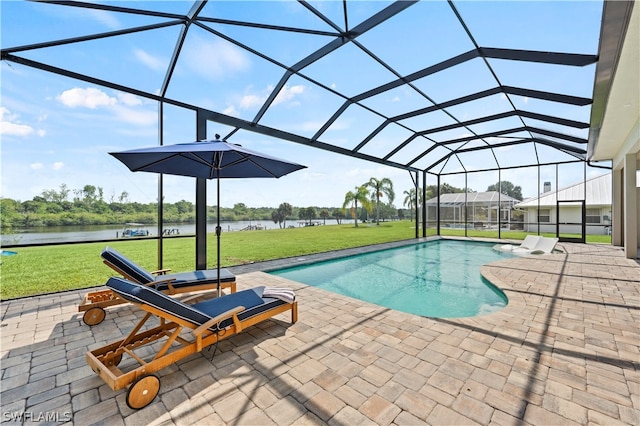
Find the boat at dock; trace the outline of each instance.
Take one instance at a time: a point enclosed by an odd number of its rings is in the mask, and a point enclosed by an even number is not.
[[[143,237],[151,235],[149,231],[143,228],[146,224],[139,223],[135,223],[129,222],[131,223],[126,223],[121,234],[117,237],[122,238],[126,238]]]

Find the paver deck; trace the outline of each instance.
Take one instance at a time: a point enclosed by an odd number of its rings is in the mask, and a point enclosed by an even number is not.
[[[564,253],[547,256],[507,259],[482,267],[482,273],[509,296],[509,305],[497,313],[466,319],[431,319],[395,311],[256,271],[238,274],[239,289],[260,285],[285,286],[295,289],[299,303],[299,321],[292,326],[287,315],[281,315],[220,343],[212,361],[208,352],[193,355],[160,372],[161,389],[158,397],[146,408],[134,412],[125,403],[125,391],[112,391],[85,363],[84,352],[117,339],[129,331],[142,312],[131,306],[110,307],[104,322],[91,328],[83,324],[77,306],[86,290],[9,301],[1,303],[1,422],[42,420],[46,423],[151,425],[156,424],[214,424],[259,425],[320,424],[342,425],[495,424],[499,425],[640,424],[640,263],[623,257],[622,250],[606,245],[558,244]]]

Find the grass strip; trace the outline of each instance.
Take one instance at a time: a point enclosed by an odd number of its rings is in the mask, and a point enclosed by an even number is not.
[[[0,269],[0,299],[3,300],[75,289],[86,288],[104,284],[110,276],[115,275],[114,271],[102,263],[100,253],[107,244],[148,270],[154,270],[158,268],[157,250],[158,242],[154,240],[119,240],[108,243],[91,243],[15,248],[17,255],[2,257]],[[296,256],[414,238],[416,225],[408,221],[382,223],[378,226],[371,224],[361,224],[356,228],[352,224],[252,231],[223,232],[221,238],[221,263],[222,267]],[[163,266],[175,272],[195,270],[195,238],[166,238],[164,242]],[[214,268],[216,264],[216,236],[212,233],[207,235],[207,267]]]
[[[352,224],[252,231],[223,232],[221,238],[221,266],[225,267],[255,262],[298,256],[415,238],[415,223],[408,221],[382,223],[378,226],[371,224],[361,224],[356,228]],[[3,256],[0,268],[0,299],[4,300],[103,285],[114,272],[101,262],[100,253],[107,243],[89,243],[17,248],[11,249],[19,253],[12,256]],[[195,238],[166,238],[164,242],[163,266],[175,272],[195,270]],[[154,240],[118,240],[108,244],[148,270],[155,270],[158,266],[157,252],[158,242]],[[216,238],[214,234],[207,234],[207,264],[210,269],[216,267]],[[467,236],[472,237],[498,238],[497,231],[485,230],[467,230]],[[500,234],[503,239],[522,240],[528,233],[522,232],[504,231]],[[442,228],[441,236],[464,236],[464,230]],[[610,243],[611,236],[588,236],[588,242]],[[429,236],[436,232],[429,228]]]

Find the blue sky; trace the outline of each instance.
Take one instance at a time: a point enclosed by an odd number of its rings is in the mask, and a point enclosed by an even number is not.
[[[1,64],[0,109],[2,151],[1,196],[24,201],[63,184],[74,191],[88,184],[101,187],[107,200],[126,191],[131,201],[150,202],[156,199],[157,176],[132,172],[106,153],[158,144],[158,104],[148,99],[5,61]],[[396,192],[395,206],[402,206],[403,192],[413,186],[408,172],[240,130],[230,141],[265,153],[305,165],[309,168],[279,179],[224,181],[221,194],[223,207],[242,202],[252,207],[276,206],[285,201],[296,206],[341,206],[346,192],[374,177],[392,179]],[[197,28],[190,32],[167,95],[174,99],[251,121],[284,73],[281,67]],[[468,1],[455,3],[481,46],[596,54],[602,2],[491,2]],[[392,73],[376,64],[353,45],[347,45],[303,70],[310,79],[294,77],[288,81],[260,123],[310,138],[344,101],[323,87],[331,88],[352,96],[395,79]],[[177,28],[170,28],[24,53],[28,58],[156,93],[162,85],[165,69],[175,43]],[[474,48],[445,3],[430,1],[411,7],[410,11],[357,39],[405,75]],[[3,48],[115,30],[158,22],[154,17],[135,21],[130,15],[4,0],[0,4]],[[502,79],[502,84],[590,97],[595,66],[555,71],[551,65],[528,66],[497,60],[491,63]],[[230,2],[209,2],[204,15],[328,31],[332,29],[294,1]],[[211,26],[286,65],[292,65],[328,42],[329,38],[288,33],[224,26]],[[416,82],[415,86],[437,103],[496,86],[480,58]],[[352,148],[383,121],[363,108],[350,108],[319,139],[339,147]],[[362,103],[392,116],[425,106],[423,97],[403,87],[368,99]],[[169,106],[165,107],[164,144],[194,141],[195,114]],[[453,114],[464,120],[504,110],[507,98],[499,95],[451,108]],[[547,114],[564,114],[575,120],[589,121],[588,106],[567,113],[553,103],[513,96],[512,100],[517,107]],[[167,201],[195,200],[193,179],[166,176],[165,197]],[[374,156],[388,151],[390,142],[406,139],[408,131],[392,125],[366,145],[363,152]],[[502,171],[502,178],[522,186],[524,195],[533,197],[537,193],[538,175],[536,168]],[[349,3],[348,16],[350,28],[390,3],[381,1]],[[342,2],[324,1],[310,3],[334,22],[344,25]],[[532,154],[531,149],[513,147],[496,152],[502,164],[511,165]],[[467,186],[481,192],[499,179],[496,173],[468,174]],[[582,165],[560,166],[559,187],[568,185],[582,178]],[[479,152],[462,160],[469,169],[484,167],[494,160]],[[160,2],[162,10],[185,14],[191,2]],[[542,167],[540,180],[556,185],[555,166]],[[232,129],[210,122],[208,136],[228,134]],[[410,148],[399,152],[394,159],[406,162],[422,150]],[[138,8],[151,8],[151,2],[106,2]],[[548,161],[565,158],[543,148],[539,154]],[[442,180],[459,187],[465,186],[464,175]],[[429,118],[435,127],[449,118],[433,113]],[[424,128],[420,117],[405,121],[409,127]],[[460,170],[460,164],[452,160],[444,171]],[[215,201],[215,186],[210,184],[208,205]],[[587,130],[570,130],[573,135],[587,138]],[[466,134],[459,129],[446,137],[460,137]],[[589,170],[588,176],[602,174],[603,170]]]

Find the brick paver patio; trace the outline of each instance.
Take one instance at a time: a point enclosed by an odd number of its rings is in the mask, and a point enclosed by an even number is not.
[[[296,290],[299,303],[299,321],[292,326],[284,314],[220,343],[213,361],[209,351],[186,358],[161,372],[161,393],[148,407],[135,412],[125,405],[125,390],[114,392],[85,364],[84,352],[115,340],[130,330],[141,312],[130,306],[109,308],[104,322],[91,328],[83,324],[77,306],[86,290],[3,302],[1,329],[1,389],[2,423],[21,417],[25,422],[134,425],[161,424],[211,424],[262,425],[317,424],[346,425],[490,424],[509,425],[640,424],[640,263],[624,258],[620,249],[602,245],[559,244],[564,253],[549,256],[511,259],[484,266],[481,273],[508,294],[510,304],[500,312],[467,319],[431,319],[398,312],[258,272],[238,274],[239,289],[261,285],[286,286]]]

